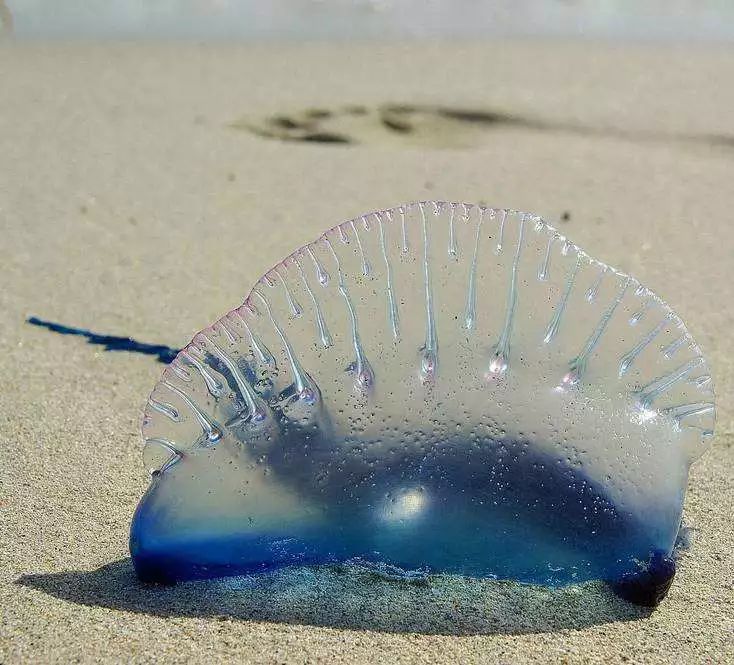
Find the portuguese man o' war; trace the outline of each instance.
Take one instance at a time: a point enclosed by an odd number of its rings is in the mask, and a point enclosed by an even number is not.
[[[284,259],[257,282],[243,304],[194,337],[166,369],[147,402],[143,423],[144,457],[153,479],[134,516],[129,546],[140,579],[164,583],[258,572],[285,566],[360,561],[402,569],[504,579],[555,586],[601,578],[634,603],[655,604],[666,594],[675,570],[672,554],[680,524],[689,467],[706,449],[714,428],[714,394],[707,363],[678,316],[657,296],[633,278],[594,259],[535,215],[475,205],[426,201],[366,214],[337,226]]]

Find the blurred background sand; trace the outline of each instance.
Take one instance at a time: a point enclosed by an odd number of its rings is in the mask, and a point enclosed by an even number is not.
[[[726,44],[497,39],[490,42],[434,39],[399,43],[259,43],[6,41],[0,44],[0,462],[0,662],[512,662],[722,662],[734,660],[733,386],[731,286],[733,271],[734,51]],[[283,256],[343,218],[424,197],[484,202],[541,213],[591,253],[631,273],[662,295],[682,316],[711,362],[718,394],[718,428],[712,449],[693,469],[685,516],[693,539],[668,598],[651,614],[616,599],[602,586],[523,594],[512,586],[440,578],[428,586],[391,582],[360,571],[297,570],[260,581],[161,590],[139,586],[127,558],[127,531],[135,505],[147,485],[138,430],[142,407],[163,366],[152,356],[113,351],[27,324],[30,316],[174,347],[241,301],[253,281]]]

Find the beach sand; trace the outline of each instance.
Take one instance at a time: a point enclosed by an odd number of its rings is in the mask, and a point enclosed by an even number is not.
[[[0,662],[251,662],[255,663],[734,662],[734,486],[734,363],[732,357],[734,250],[734,52],[720,47],[521,42],[296,45],[0,43],[0,589]],[[684,520],[694,537],[667,599],[652,613],[619,601],[600,584],[577,590],[519,592],[515,585],[440,578],[426,585],[391,582],[362,571],[296,570],[262,580],[163,589],[140,586],[128,562],[127,539],[132,512],[149,481],[141,460],[141,409],[164,366],[151,355],[117,352],[26,323],[29,316],[175,348],[242,300],[252,283],[280,258],[340,220],[400,202],[428,198],[484,202],[540,213],[589,252],[632,274],[664,297],[680,313],[711,362],[718,395],[718,427],[711,451],[692,468]],[[315,128],[294,127],[308,110],[326,111]],[[415,122],[415,133],[397,127],[407,112]],[[421,107],[415,112],[392,108],[385,123],[385,105]]]

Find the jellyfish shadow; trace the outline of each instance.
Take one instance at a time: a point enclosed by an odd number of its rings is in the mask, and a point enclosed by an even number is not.
[[[619,598],[602,581],[558,588],[523,585],[508,581],[484,580],[442,575],[408,580],[392,577],[369,567],[354,564],[290,568],[258,575],[185,583],[172,587],[144,584],[136,578],[130,558],[124,558],[90,571],[71,571],[59,573],[22,575],[15,583],[79,605],[108,608],[165,617],[190,617],[245,620],[394,633],[417,633],[443,635],[518,634],[547,632],[614,622],[639,620],[648,617],[653,610],[630,604]]]

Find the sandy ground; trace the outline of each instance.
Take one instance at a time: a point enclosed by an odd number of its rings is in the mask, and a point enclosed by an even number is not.
[[[734,86],[734,52],[720,49],[517,42],[513,43],[318,46],[80,45],[0,44],[0,527],[0,662],[8,662],[468,662],[734,662],[733,499],[734,434],[731,283],[734,276]],[[617,600],[602,587],[522,594],[515,587],[442,578],[427,586],[390,582],[356,571],[302,570],[235,585],[146,588],[136,583],[127,556],[127,525],[148,480],[141,461],[140,411],[163,366],[151,356],[111,351],[25,323],[29,316],[176,347],[241,300],[253,281],[277,260],[339,220],[399,202],[429,197],[473,201],[530,210],[547,216],[590,252],[636,275],[675,306],[709,357],[717,382],[719,422],[712,450],[693,469],[684,518],[694,538],[667,600],[651,614]],[[384,125],[384,105],[420,105],[411,134]],[[503,113],[501,120],[448,118],[435,108]],[[291,126],[313,108],[332,113],[308,129]],[[341,144],[266,138],[263,133],[288,138],[339,137]]]

